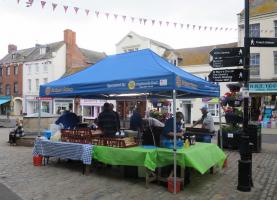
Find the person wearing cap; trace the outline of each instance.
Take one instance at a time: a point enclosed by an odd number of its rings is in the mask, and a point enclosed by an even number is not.
[[[199,124],[202,124],[202,128],[204,128],[209,130],[209,133],[214,133],[215,130],[214,125],[213,117],[211,115],[208,111],[208,107],[206,106],[204,106],[200,109],[202,113],[202,117],[194,123],[192,127],[194,127]]]

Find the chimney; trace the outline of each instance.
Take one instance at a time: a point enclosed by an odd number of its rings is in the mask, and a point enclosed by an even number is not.
[[[65,29],[67,30],[64,30],[64,43],[65,41],[66,45],[71,45],[69,46],[73,45],[76,45],[76,33],[73,31],[69,29]]]
[[[17,51],[17,46],[13,44],[9,44],[8,47],[8,52],[9,54]]]

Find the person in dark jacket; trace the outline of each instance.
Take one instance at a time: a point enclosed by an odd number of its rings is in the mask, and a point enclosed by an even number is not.
[[[119,114],[115,111],[114,110],[114,106],[111,102],[110,104],[110,108],[112,112],[116,115],[117,127],[117,131],[120,131],[120,119]]]
[[[17,119],[16,122],[16,126],[14,130],[9,133],[9,141],[10,145],[15,144],[16,144],[17,137],[18,138],[19,138],[23,136],[24,136],[24,132],[23,125],[21,120]]]
[[[111,111],[111,107],[109,103],[105,103],[103,107],[103,111],[99,114],[98,119],[98,126],[105,136],[113,137],[118,130],[117,118],[115,113]]]
[[[78,117],[75,113],[71,112],[68,110],[64,111],[63,113],[58,119],[58,120],[54,123],[58,125],[62,124],[63,128],[66,129],[73,129],[77,126],[79,122],[79,118]]]
[[[137,108],[134,108],[133,111],[133,113],[130,119],[130,129],[136,131],[137,131],[141,130],[143,123],[142,117],[141,117],[140,113],[139,113]]]

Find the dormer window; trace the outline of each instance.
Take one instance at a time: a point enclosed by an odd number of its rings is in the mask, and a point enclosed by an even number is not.
[[[44,55],[46,52],[46,47],[41,47],[40,50],[40,55]]]
[[[16,54],[14,54],[16,53],[12,54],[12,59],[15,59],[16,58]]]

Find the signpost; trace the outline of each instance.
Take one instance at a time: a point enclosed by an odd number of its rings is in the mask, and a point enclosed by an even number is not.
[[[244,48],[242,47],[236,47],[232,48],[219,48],[213,49],[210,53],[210,54],[213,58],[224,57],[234,57],[238,56],[242,58],[243,58],[244,54]]]
[[[209,81],[216,82],[239,82],[243,81],[243,69],[227,69],[223,70],[214,70],[210,73],[208,77],[209,77]]]
[[[248,38],[248,43],[250,46],[251,47],[277,47],[277,38]]]
[[[208,64],[214,68],[233,67],[231,66],[243,66],[243,58],[238,56],[236,57],[214,57],[212,61]]]

